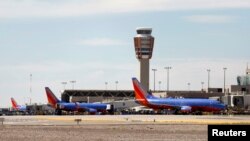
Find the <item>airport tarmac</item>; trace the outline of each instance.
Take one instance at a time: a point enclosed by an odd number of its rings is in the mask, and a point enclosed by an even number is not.
[[[53,115],[49,116],[4,116],[0,117],[0,118],[4,118],[4,125],[75,125],[77,122],[74,120],[82,120],[78,123],[81,125],[82,124],[206,124],[204,125],[211,124],[250,124],[250,115],[201,115],[203,116],[197,115],[84,115],[62,116],[56,116]]]
[[[114,141],[140,141],[144,140],[157,141],[207,141],[207,124],[250,124],[250,116],[214,115],[203,116],[183,115],[82,115],[80,116],[1,116],[0,118],[4,118],[3,126],[0,124],[0,140],[3,141],[13,141],[11,140],[26,141],[40,140],[47,141],[58,140],[62,141],[75,140]],[[75,119],[81,119],[78,125],[75,120]]]

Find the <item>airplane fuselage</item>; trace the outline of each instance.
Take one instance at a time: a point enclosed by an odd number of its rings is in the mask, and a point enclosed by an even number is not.
[[[219,101],[207,99],[198,99],[180,98],[147,98],[148,104],[147,104],[150,108],[157,109],[173,109],[173,107],[190,107],[190,110],[193,111],[205,111],[209,112],[214,111],[220,111],[224,109],[225,109],[225,105],[219,102]]]
[[[27,109],[25,105],[20,106],[22,105],[18,105],[17,107],[13,107],[14,110],[18,111],[23,112],[27,111]]]
[[[110,104],[96,103],[89,103],[67,102],[60,101],[53,93],[48,87],[45,87],[46,94],[48,99],[48,103],[54,108],[56,109],[56,113],[60,114],[61,112],[61,110],[68,111],[81,111],[85,112],[86,111],[92,113],[100,112],[105,113],[111,110],[111,106]]]
[[[91,112],[104,111],[109,109],[107,108],[109,108],[107,104],[91,103],[58,103],[56,108],[61,110],[70,111],[87,111]]]

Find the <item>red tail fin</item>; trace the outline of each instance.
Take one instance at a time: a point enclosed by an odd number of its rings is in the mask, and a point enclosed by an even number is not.
[[[15,102],[14,98],[11,98],[12,108],[17,109],[18,105],[16,101]]]
[[[58,100],[58,99],[48,87],[45,87],[46,95],[47,95],[48,103],[54,107],[55,108],[57,103],[61,102]]]
[[[141,104],[145,106],[148,105],[149,102],[148,101],[146,97],[147,93],[146,91],[140,83],[136,78],[132,78],[134,88],[135,96],[136,100]]]

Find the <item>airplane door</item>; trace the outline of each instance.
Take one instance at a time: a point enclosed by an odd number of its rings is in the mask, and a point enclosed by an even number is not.
[[[182,98],[180,101],[180,105],[178,106],[183,106],[183,103],[184,105]]]
[[[211,100],[210,100],[209,104],[210,103],[209,107],[213,108],[213,104]]]
[[[181,107],[182,106],[186,106],[187,104],[188,103],[183,100],[185,99],[180,99],[179,106]]]
[[[60,104],[58,102],[56,105],[56,109],[60,109]]]

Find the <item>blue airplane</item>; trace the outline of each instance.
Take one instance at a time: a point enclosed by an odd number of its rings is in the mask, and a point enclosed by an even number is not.
[[[11,98],[12,108],[17,111],[22,112],[26,112],[27,110],[26,106],[24,105],[18,105],[14,98]]]
[[[218,101],[209,99],[189,98],[160,98],[153,96],[150,92],[150,94],[145,90],[141,84],[136,78],[132,78],[133,85],[135,94],[136,101],[140,104],[147,107],[151,108],[155,110],[162,110],[166,109],[175,110],[179,112],[185,113],[198,112],[219,112],[225,110],[226,106]]]
[[[45,87],[46,94],[47,96],[48,102],[52,107],[56,109],[56,114],[60,115],[62,110],[65,111],[82,111],[82,112],[86,111],[92,114],[94,114],[98,112],[105,113],[111,110],[111,106],[110,104],[92,103],[81,103],[75,102],[77,103],[68,102],[64,102],[59,100],[48,87]]]

